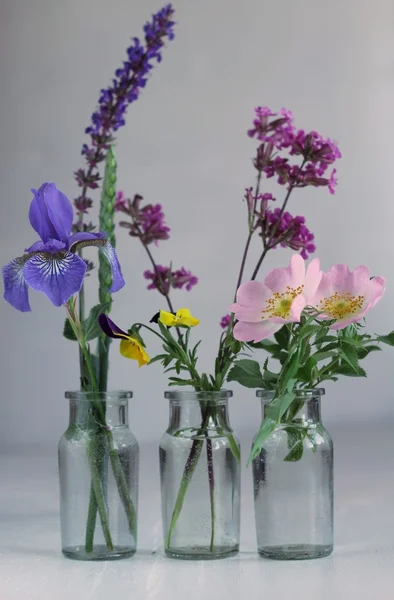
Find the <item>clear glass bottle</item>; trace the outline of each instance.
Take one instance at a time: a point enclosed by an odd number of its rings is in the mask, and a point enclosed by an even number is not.
[[[214,559],[223,558],[236,554],[239,549],[240,511],[240,446],[232,431],[228,418],[228,400],[233,392],[224,390],[219,392],[166,392],[165,396],[170,402],[169,426],[160,442],[160,465],[163,531],[166,556],[181,559]]]
[[[284,416],[283,421],[265,442],[259,455],[253,462],[254,501],[258,551],[261,556],[274,559],[290,560],[319,558],[331,554],[333,549],[333,443],[330,435],[321,422],[320,404],[324,389],[320,388],[297,393],[296,401]],[[256,395],[261,399],[263,412],[273,397],[272,391],[259,390]]]
[[[111,560],[129,557],[135,553],[137,540],[137,517],[139,450],[137,441],[128,426],[128,401],[132,396],[132,392],[66,392],[65,396],[69,400],[70,410],[69,426],[59,442],[59,452],[60,506],[62,551],[65,557],[80,560]]]

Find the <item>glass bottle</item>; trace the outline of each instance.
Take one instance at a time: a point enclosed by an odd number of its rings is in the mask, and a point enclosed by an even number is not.
[[[80,560],[107,560],[125,558],[135,554],[137,539],[137,517],[139,450],[137,441],[128,426],[128,401],[132,396],[131,392],[66,392],[65,396],[69,400],[70,412],[69,426],[59,442],[59,453],[60,505],[62,552],[65,557]]]
[[[228,418],[228,400],[232,395],[231,391],[222,390],[218,392],[166,392],[165,397],[170,401],[170,412],[169,425],[161,440],[160,447],[160,464],[163,530],[166,555],[172,558],[185,559],[214,559],[223,558],[236,554],[239,549],[240,511],[240,445],[233,433]]]
[[[274,559],[291,560],[317,558],[329,555],[333,549],[333,443],[330,435],[321,422],[320,402],[325,389],[317,389],[299,391],[295,402],[284,416],[282,422],[265,442],[259,455],[253,462],[254,501],[258,551],[261,556]],[[271,391],[259,390],[256,395],[261,399],[263,413],[275,394]]]

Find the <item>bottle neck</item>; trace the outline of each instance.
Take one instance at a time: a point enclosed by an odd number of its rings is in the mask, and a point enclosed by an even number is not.
[[[223,433],[231,431],[228,414],[228,404],[227,399],[216,402],[212,401],[186,400],[184,401],[170,400],[169,425],[169,431],[177,431],[190,428],[197,430],[201,428],[218,429]]]
[[[306,398],[304,394],[297,397],[283,416],[282,422],[288,423],[290,422],[302,424],[303,423],[321,423],[321,396],[313,396],[310,398]],[[262,414],[264,419],[267,415],[267,410],[269,405],[266,398],[261,398],[262,408]]]
[[[69,425],[84,428],[90,428],[101,427],[111,429],[117,427],[128,425],[128,400],[129,396],[125,393],[102,393],[96,394],[79,392],[75,393],[66,394],[69,400]]]

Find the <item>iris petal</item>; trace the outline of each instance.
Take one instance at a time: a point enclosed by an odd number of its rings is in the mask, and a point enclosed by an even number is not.
[[[66,303],[69,298],[81,289],[86,270],[86,265],[84,261],[76,255],[66,251],[55,254],[42,252],[32,256],[26,263],[24,269],[24,274],[26,282],[29,286],[38,291],[46,294],[47,296],[56,307]]]
[[[69,247],[73,252],[73,250],[72,246],[78,242],[85,241],[100,239],[106,238],[105,237],[105,233],[101,232],[100,233],[84,232],[80,232],[73,234],[69,239]]]
[[[102,238],[102,234],[100,233],[89,239],[82,239],[73,243],[71,248],[71,252],[75,253],[79,250],[85,247],[94,246],[98,248],[98,250],[104,254],[110,265],[112,273],[112,285],[109,291],[112,293],[120,290],[125,284],[120,265],[115,251],[111,244],[106,240]]]
[[[112,284],[110,290],[111,293],[119,291],[120,289],[124,287],[125,283],[121,270],[121,268],[115,251],[111,244],[107,240],[104,245],[98,249],[104,254],[108,261],[110,265],[112,273]]]
[[[33,228],[40,236],[45,244],[50,238],[62,241],[67,244],[71,231],[73,216],[73,211],[71,203],[65,195],[59,191],[54,183],[44,183],[37,191],[33,189],[34,197],[30,205],[29,216],[30,222]]]
[[[21,257],[13,260],[3,267],[4,295],[4,299],[8,302],[15,308],[23,312],[27,312],[31,311],[28,296],[28,286],[25,280],[24,273],[24,268],[28,257]]]

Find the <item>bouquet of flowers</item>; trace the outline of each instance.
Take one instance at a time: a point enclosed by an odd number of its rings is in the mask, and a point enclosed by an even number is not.
[[[268,253],[279,247],[287,247],[300,253],[293,260],[298,279],[294,289],[285,287],[278,293],[278,282],[273,281],[272,286],[262,299],[258,320],[267,337],[280,329],[286,321],[293,302],[299,307],[299,316],[303,308],[300,298],[303,282],[300,272],[308,255],[315,251],[314,237],[302,216],[292,216],[287,209],[290,198],[297,190],[307,187],[326,187],[333,195],[336,184],[334,164],[341,155],[336,144],[313,131],[307,132],[295,128],[292,114],[284,109],[278,114],[260,107],[255,110],[255,117],[248,135],[259,142],[253,161],[256,172],[256,186],[246,188],[245,197],[247,236],[235,288],[242,297],[242,284],[252,238],[258,235],[261,239],[261,251],[253,270],[250,285],[259,285],[255,280]],[[194,390],[207,393],[221,391],[225,380],[245,382],[245,377],[236,375],[243,369],[250,370],[250,365],[237,358],[242,351],[250,347],[245,342],[252,341],[247,330],[242,337],[238,335],[242,326],[247,329],[248,306],[243,307],[243,322],[237,317],[238,305],[232,305],[230,309],[234,314],[224,316],[221,322],[224,331],[220,337],[218,352],[212,373],[208,374],[198,371],[198,344],[190,345],[191,331],[199,322],[186,307],[175,310],[169,297],[170,287],[181,287],[182,275],[188,278],[187,290],[195,283],[190,273],[173,271],[171,267],[158,266],[148,251],[154,271],[144,274],[152,282],[150,286],[166,297],[169,312],[162,309],[150,319],[156,326],[136,322],[125,332],[103,313],[99,319],[103,331],[109,338],[121,338],[120,351],[123,356],[138,360],[140,365],[148,363],[143,334],[144,330],[160,338],[163,352],[149,360],[150,364],[159,361],[167,372],[173,372],[169,378],[169,386],[189,386]],[[145,210],[151,220],[143,227],[146,217],[140,207],[141,196],[135,196],[133,203],[119,194],[119,209],[130,216],[131,223],[121,222],[122,227],[128,227],[130,235],[138,237],[146,248],[150,240],[166,239],[168,232],[161,217],[161,206],[148,206]],[[200,435],[194,438],[185,466],[165,543],[168,550],[192,475],[200,456],[203,443],[206,438],[208,459],[209,427],[218,421],[216,408],[201,411]],[[275,209],[277,198],[262,189],[263,179],[275,178],[284,191],[283,201]],[[209,464],[208,471],[210,475],[212,530],[214,530],[214,488],[213,465]],[[240,460],[239,447],[230,433],[229,443],[236,460]],[[315,260],[309,270],[312,280],[315,271],[320,272]],[[263,381],[261,377],[253,382],[259,387]]]
[[[237,302],[230,307],[235,315],[236,323],[233,332],[234,338],[250,349],[264,349],[279,365],[279,370],[274,372],[269,367],[269,358],[265,360],[262,371],[258,362],[247,358],[236,361],[228,376],[228,381],[237,381],[247,387],[272,390],[274,394],[252,448],[251,460],[258,456],[265,441],[280,424],[284,424],[291,441],[286,461],[297,461],[302,457],[304,437],[308,435],[308,428],[293,427],[293,420],[304,404],[298,398],[300,390],[312,390],[325,381],[337,381],[338,376],[365,377],[366,373],[359,363],[372,352],[380,350],[379,341],[391,345],[394,340],[393,336],[372,336],[364,331],[365,316],[381,299],[385,290],[385,279],[381,277],[370,278],[368,267],[358,266],[352,273],[346,264],[333,265],[326,274],[320,271],[320,260],[313,259],[306,270],[304,259],[294,253],[288,268],[275,269],[266,276],[263,283],[252,280],[241,285],[237,293]],[[267,339],[274,336],[274,340]]]

